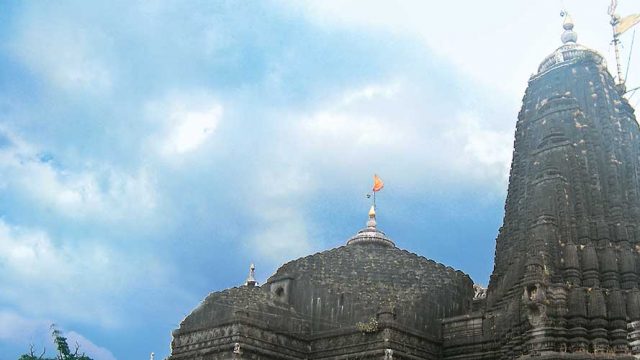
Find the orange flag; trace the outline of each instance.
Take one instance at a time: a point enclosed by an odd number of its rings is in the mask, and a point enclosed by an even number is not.
[[[381,190],[384,186],[384,185],[383,181],[379,178],[377,174],[375,176],[374,174],[374,179],[373,192],[376,192]]]
[[[615,27],[616,36],[617,35],[619,35],[630,29],[630,28],[639,23],[640,23],[640,14],[634,14],[625,17],[619,20],[618,24]]]

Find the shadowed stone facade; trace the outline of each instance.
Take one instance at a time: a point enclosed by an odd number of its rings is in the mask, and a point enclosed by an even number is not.
[[[495,265],[486,294],[463,273],[398,248],[376,225],[373,211],[366,228],[348,241],[347,245],[286,263],[262,286],[249,285],[210,294],[174,331],[171,359],[506,359],[633,359],[640,354],[640,243],[640,130],[631,106],[618,92],[600,54],[576,44],[571,22],[567,24],[562,39],[566,43],[545,59],[530,80],[517,121],[514,148],[504,221],[496,241]]]
[[[372,211],[367,227],[349,240],[345,246],[308,256],[285,264],[260,287],[249,285],[210,294],[182,323],[174,335],[171,359],[233,359],[294,359],[401,358],[441,359],[442,318],[469,313],[471,309],[473,294],[473,283],[466,274],[398,248],[376,227],[375,215]]]

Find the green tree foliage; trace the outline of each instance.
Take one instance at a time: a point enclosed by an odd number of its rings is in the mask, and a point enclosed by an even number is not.
[[[51,327],[51,334],[58,353],[55,358],[44,358],[45,350],[39,355],[34,354],[34,349],[32,345],[28,354],[24,354],[17,360],[94,360],[83,354],[79,354],[79,347],[77,344],[72,354],[66,339],[57,328],[53,324]]]

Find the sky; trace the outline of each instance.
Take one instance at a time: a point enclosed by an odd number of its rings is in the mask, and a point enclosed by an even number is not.
[[[52,323],[95,360],[168,357],[172,330],[210,292],[243,284],[253,261],[259,282],[264,282],[284,261],[342,245],[366,223],[370,200],[366,199],[375,172],[386,182],[377,198],[378,225],[398,246],[468,273],[476,283],[486,285],[492,269],[495,239],[502,220],[515,123],[528,78],[560,43],[563,7],[572,14],[579,42],[604,54],[611,68],[614,62],[606,0],[458,1],[185,1],[170,0],[14,1],[0,1],[0,360],[14,360],[30,347],[53,349],[48,333]],[[640,86],[640,68],[636,57],[630,61],[629,87]],[[618,10],[622,15],[640,11],[632,0],[619,0]],[[632,32],[623,35],[623,60],[631,53]]]

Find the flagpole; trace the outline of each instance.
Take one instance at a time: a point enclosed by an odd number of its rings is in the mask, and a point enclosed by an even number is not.
[[[623,89],[625,80],[622,74],[622,67],[620,57],[620,52],[619,48],[620,44],[619,34],[616,31],[616,26],[619,22],[619,20],[613,16],[612,17],[611,24],[613,28],[613,39],[612,44],[614,45],[614,49],[616,62],[617,75],[618,79],[618,85],[617,83],[619,89]]]
[[[614,13],[617,7],[617,0],[612,0],[609,8],[608,13],[611,17],[610,23],[612,27],[613,33],[613,39],[612,43],[614,47],[616,63],[617,77],[617,83],[615,87],[622,96],[626,91],[625,80],[622,74],[622,67],[620,57],[620,41],[619,37],[621,33],[617,32],[617,26],[620,22],[620,17]]]
[[[373,194],[373,201],[374,211],[376,208],[376,192],[374,189]]]
[[[376,207],[376,192],[380,191],[384,186],[384,184],[381,179],[376,175],[378,174],[374,174],[374,180],[372,189],[373,195],[373,208],[375,211]]]

